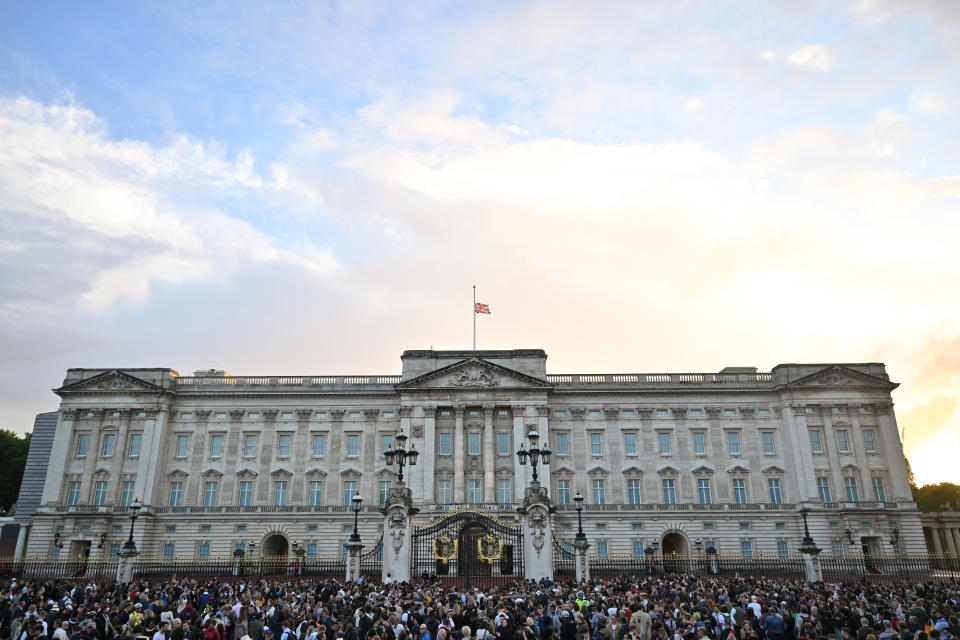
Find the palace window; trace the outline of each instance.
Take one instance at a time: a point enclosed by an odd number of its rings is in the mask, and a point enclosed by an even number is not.
[[[274,506],[285,506],[287,503],[287,491],[288,485],[287,481],[282,480],[278,481],[275,481],[274,486],[275,489],[274,494]]]
[[[776,453],[774,434],[773,432],[762,432],[761,435],[762,439],[762,443],[763,453],[768,455],[772,455]]]
[[[606,558],[608,555],[608,545],[607,541],[600,540],[602,541],[597,541],[597,555],[601,558]]]
[[[741,478],[735,478],[732,482],[734,500],[736,504],[746,504],[747,500],[745,480]]]
[[[510,449],[510,434],[507,432],[501,432],[497,434],[497,454],[500,455],[509,456],[511,452]]]
[[[351,506],[353,497],[357,492],[357,481],[344,481],[343,486],[343,506]]]
[[[569,455],[568,442],[568,433],[556,433],[556,455]]]
[[[783,504],[782,496],[781,483],[780,479],[774,478],[770,478],[768,481],[768,486],[770,502],[774,504]]]
[[[387,451],[392,448],[393,442],[393,434],[381,434],[380,440],[381,442],[381,455]]]
[[[253,482],[248,480],[239,482],[239,506],[250,506],[251,504],[253,489]]]
[[[445,479],[437,480],[437,503],[447,505],[452,504],[452,493],[451,480]]]
[[[256,440],[257,436],[254,434],[245,434],[243,441],[243,457],[254,457],[256,454]]]
[[[178,481],[179,482],[171,482],[169,493],[169,507],[179,507],[182,505],[183,483]]]
[[[313,447],[313,457],[323,457],[325,454],[325,434],[314,434],[312,439]]]
[[[107,481],[96,481],[94,487],[93,504],[99,506],[104,505],[105,501],[107,486]]]
[[[88,448],[89,444],[89,435],[85,434],[79,434],[77,437],[76,456],[83,457],[87,455]]]
[[[214,458],[218,458],[222,456],[223,439],[223,435],[212,435],[210,439],[210,457]]]
[[[605,479],[595,479],[592,481],[593,495],[593,504],[606,504],[605,499]]]
[[[695,432],[691,435],[693,436],[693,441],[694,453],[700,455],[706,454],[705,438],[705,434],[702,432]]]
[[[709,479],[697,479],[698,493],[699,504],[712,504],[712,499],[710,481]]]
[[[637,455],[637,435],[634,433],[624,433],[624,451],[625,455]]]
[[[442,432],[438,434],[438,455],[450,455],[452,451],[452,434],[448,432]]]
[[[571,504],[570,481],[565,479],[557,480],[557,504],[563,505],[567,505]]]
[[[121,483],[120,506],[129,506],[132,502],[134,493],[135,483],[132,481],[125,481]]]
[[[110,457],[114,455],[115,446],[116,440],[116,434],[105,434],[103,438],[101,454],[104,457]]]
[[[214,481],[205,481],[204,496],[204,506],[211,507],[216,506],[217,500],[218,482]]]
[[[856,477],[849,476],[844,478],[844,484],[846,492],[847,500],[851,502],[860,502],[858,483]]]
[[[277,453],[278,457],[290,457],[291,441],[291,436],[288,434],[282,434],[278,436],[278,446]]]
[[[627,481],[628,497],[629,504],[641,504],[641,480],[637,479],[631,479]]]
[[[785,556],[789,554],[789,549],[787,540],[777,540],[777,549],[778,555]]]
[[[598,456],[603,455],[603,437],[601,433],[590,433],[590,441],[591,455]]]
[[[483,501],[483,490],[482,481],[479,479],[469,479],[468,484],[468,494],[467,498],[469,504],[481,504]]]
[[[127,452],[128,457],[138,457],[140,454],[142,435],[138,433],[130,434]]]
[[[475,456],[480,455],[481,449],[481,436],[479,432],[470,432],[468,435],[468,455]]]
[[[210,552],[210,546],[209,542],[200,542],[198,545],[198,550],[197,554],[198,558],[204,559],[209,558]]]
[[[671,438],[669,433],[658,433],[659,453],[662,455],[669,455],[671,452]]]
[[[174,543],[164,543],[162,550],[162,557],[166,559],[170,559],[174,557],[175,545]]]
[[[874,496],[875,500],[882,502],[886,502],[886,498],[884,482],[882,477],[876,477],[876,476],[872,478],[872,484]]]
[[[850,452],[849,441],[849,434],[847,430],[837,430],[836,434],[838,447],[838,451],[843,452]]]
[[[809,435],[811,450],[814,453],[823,453],[822,433],[818,430],[810,430]]]
[[[512,488],[510,479],[497,479],[497,502],[500,504],[508,504],[512,502]]]
[[[727,433],[728,449],[729,455],[740,455],[741,452],[739,432],[731,431]]]
[[[347,439],[347,457],[355,457],[359,455],[359,442],[360,438],[359,434],[348,434]]]
[[[816,478],[818,493],[821,502],[827,503],[832,502],[832,496],[828,477],[820,476]]]
[[[379,506],[383,507],[386,503],[389,496],[389,492],[392,484],[391,481],[379,481]]]
[[[310,506],[319,506],[323,504],[323,481],[315,480],[309,483],[309,501]]]
[[[662,488],[663,504],[676,504],[676,500],[675,479],[662,479]]]
[[[877,452],[875,433],[873,429],[863,429],[864,448],[866,452]]]
[[[185,435],[178,435],[177,438],[176,453],[176,457],[181,458],[186,457],[188,452],[189,436]]]

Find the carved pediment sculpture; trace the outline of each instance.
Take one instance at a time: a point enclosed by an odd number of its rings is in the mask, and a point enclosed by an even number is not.
[[[551,384],[542,379],[475,357],[471,357],[399,383],[395,388],[400,391],[424,388],[450,388],[473,389],[496,388],[552,388]]]
[[[880,387],[890,390],[894,389],[899,385],[879,377],[864,373],[843,365],[834,365],[822,370],[790,382],[788,386],[793,387]]]
[[[491,387],[499,385],[499,379],[495,376],[479,367],[472,367],[457,372],[450,381],[451,386],[466,387]]]
[[[115,369],[97,375],[53,390],[60,395],[67,393],[108,392],[160,392],[169,393],[171,391]]]

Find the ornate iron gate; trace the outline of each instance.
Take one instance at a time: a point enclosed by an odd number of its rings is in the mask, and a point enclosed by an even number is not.
[[[493,514],[473,508],[461,508],[413,528],[411,577],[435,576],[450,585],[467,586],[485,586],[508,583],[523,578],[524,570],[522,525],[501,519]]]

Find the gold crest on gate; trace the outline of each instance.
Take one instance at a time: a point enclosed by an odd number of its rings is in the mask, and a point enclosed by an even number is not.
[[[503,554],[503,540],[495,537],[489,533],[477,539],[477,549],[479,558],[487,563],[492,564],[494,560],[500,559]]]
[[[446,535],[441,535],[433,539],[433,552],[434,558],[446,565],[449,561],[457,556],[458,550],[458,541]]]

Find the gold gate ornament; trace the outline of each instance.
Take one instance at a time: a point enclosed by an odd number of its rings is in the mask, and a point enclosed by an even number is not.
[[[489,533],[477,539],[477,549],[479,558],[487,563],[492,564],[494,560],[502,558],[503,554],[503,543],[502,539],[493,537],[493,535]]]
[[[440,561],[445,565],[451,560],[458,556],[458,540],[452,539],[446,535],[441,535],[433,539],[433,552],[434,558]]]

